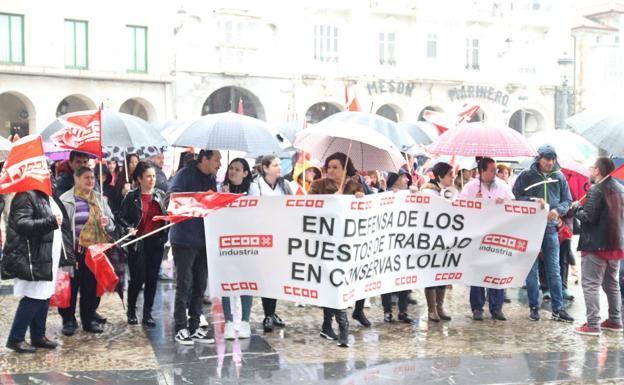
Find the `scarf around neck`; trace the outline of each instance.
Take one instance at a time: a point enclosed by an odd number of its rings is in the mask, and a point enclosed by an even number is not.
[[[96,198],[95,192],[91,190],[90,194],[85,193],[74,187],[74,195],[79,198],[84,200],[88,203],[89,209],[89,216],[87,222],[82,229],[79,235],[78,246],[87,247],[95,244],[111,242],[112,238],[100,227],[100,219],[103,215],[102,210]]]

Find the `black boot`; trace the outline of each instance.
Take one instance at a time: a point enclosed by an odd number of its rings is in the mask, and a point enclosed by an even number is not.
[[[132,306],[128,305],[127,316],[127,320],[128,324],[133,325],[134,325],[138,324],[138,320],[136,315],[136,311],[135,307],[130,307]]]
[[[338,347],[349,347],[349,343],[348,339],[349,333],[349,324],[347,315],[346,310],[335,311],[335,317],[337,322],[339,326],[339,330]]]
[[[155,321],[152,316],[151,313],[151,311],[147,311],[145,309],[143,313],[142,324],[148,327],[155,327],[156,325]]]
[[[327,308],[323,308],[323,321],[320,333],[320,336],[329,340],[337,340],[338,338],[332,327],[332,310]]]
[[[273,332],[274,328],[274,322],[273,317],[265,317],[264,321],[263,322],[263,326],[264,332]]]

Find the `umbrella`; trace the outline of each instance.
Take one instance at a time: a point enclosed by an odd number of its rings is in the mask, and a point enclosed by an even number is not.
[[[120,147],[126,149],[130,147],[136,148],[150,146],[162,147],[167,145],[166,141],[160,133],[147,122],[140,118],[132,115],[105,109],[101,111],[102,117],[102,147]],[[57,119],[44,129],[41,133],[44,142],[51,142],[50,136],[62,128],[64,124]],[[85,114],[94,113],[97,111],[84,111]]]
[[[284,148],[290,146],[290,143],[264,121],[247,116],[231,112],[223,112],[225,113],[208,114],[196,120],[182,130],[178,137],[173,142],[174,146],[203,148],[204,149],[242,151],[252,157],[270,154],[280,154]]]
[[[12,147],[12,143],[7,139],[3,137],[0,137],[0,161],[5,161]]]
[[[567,119],[566,122],[574,131],[598,147],[614,155],[619,156],[624,155],[624,114],[620,113],[611,113],[602,111],[590,110],[586,110]]]
[[[593,159],[598,156],[598,150],[594,145],[581,136],[569,130],[551,130],[545,130],[534,134],[528,138],[528,142],[535,148],[539,148],[543,144],[552,144],[556,150],[559,159],[563,159],[574,160],[580,162],[584,162],[590,159]]]
[[[330,124],[342,122],[353,123],[370,127],[387,138],[401,151],[408,151],[413,148],[416,143],[407,131],[391,120],[376,114],[360,112],[346,111],[334,114],[324,119],[321,123],[325,123]]]
[[[426,145],[431,144],[438,135],[437,132],[437,128],[433,124],[426,122],[419,121],[414,123],[402,122],[397,124],[400,128],[406,131],[413,138],[416,143]]]
[[[562,169],[566,169],[581,175],[587,178],[590,176],[590,171],[588,167],[581,163],[570,159],[558,159],[559,164]]]
[[[297,133],[303,129],[303,124],[298,122],[288,122],[277,126],[277,129],[280,134],[290,142],[294,144],[295,138]]]
[[[344,122],[335,122],[330,124],[324,121],[299,132],[296,137],[295,147],[310,154],[315,158],[324,161],[327,157],[336,152],[348,154],[357,170],[365,170],[397,171],[407,162],[391,141],[370,127]]]
[[[522,135],[510,127],[504,126],[494,125],[488,122],[475,122],[473,123],[462,123],[455,128],[447,131],[435,140],[428,148],[431,153],[443,155],[452,155],[494,157],[507,157],[530,156],[536,155],[534,150]]]

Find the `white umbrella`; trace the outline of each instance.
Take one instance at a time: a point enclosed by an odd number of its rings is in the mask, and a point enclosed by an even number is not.
[[[3,137],[0,137],[0,161],[5,161],[7,158],[10,151],[12,147],[12,143],[7,139]]]
[[[330,155],[337,152],[348,154],[356,169],[363,170],[398,171],[406,162],[400,152],[391,141],[370,127],[348,122],[324,123],[322,122],[299,132],[296,137],[294,147],[311,154],[315,158],[323,161]]]
[[[563,129],[544,130],[536,133],[528,138],[528,142],[536,149],[545,144],[553,145],[559,158],[584,162],[595,159],[598,155],[598,148],[581,136],[569,130]]]
[[[242,151],[251,157],[273,154],[280,154],[284,148],[290,146],[289,142],[285,139],[273,128],[264,121],[240,114],[229,112],[224,113],[208,114],[196,120],[184,128],[177,138],[173,140],[173,146],[202,148],[202,149]]]
[[[351,123],[368,126],[389,139],[400,151],[413,153],[411,151],[416,143],[410,134],[404,128],[393,121],[382,116],[375,114],[356,111],[345,111],[331,115],[323,120],[321,123],[333,124],[336,123]]]

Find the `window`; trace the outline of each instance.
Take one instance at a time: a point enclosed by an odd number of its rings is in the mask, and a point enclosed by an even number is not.
[[[437,34],[428,34],[427,37],[427,50],[426,52],[427,58],[436,58],[437,56]]]
[[[129,72],[137,72],[146,73],[148,68],[147,59],[147,27],[133,26],[128,25],[127,28],[128,39],[130,46],[128,67],[127,68]]]
[[[314,60],[320,62],[329,62],[338,63],[338,29],[336,26],[324,25],[314,25]]]
[[[85,21],[69,20],[65,20],[65,67],[70,68],[84,69],[88,68],[88,23]]]
[[[19,64],[24,64],[24,44],[23,40],[24,32],[22,15],[4,14],[0,14],[0,62],[4,63]]]
[[[379,64],[392,66],[396,65],[395,52],[395,33],[388,33],[380,32],[379,35]]]
[[[468,70],[480,70],[479,63],[479,39],[466,39],[466,64],[465,68]]]

